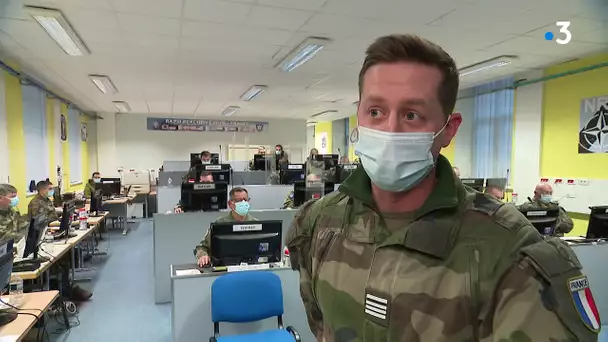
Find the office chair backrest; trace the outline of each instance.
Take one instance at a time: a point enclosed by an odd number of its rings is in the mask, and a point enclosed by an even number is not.
[[[224,322],[239,323],[252,322],[272,317],[280,316],[284,314],[282,288],[280,278],[274,273],[267,271],[238,271],[240,272],[231,273],[218,277],[213,283],[211,289],[211,309],[213,322]]]

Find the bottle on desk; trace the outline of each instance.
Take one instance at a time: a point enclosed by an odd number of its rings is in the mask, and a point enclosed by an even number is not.
[[[83,208],[81,208],[79,212],[79,229],[82,230],[86,230],[88,227],[88,219],[86,210]]]
[[[283,266],[287,267],[291,267],[290,256],[290,255],[289,251],[287,247],[284,248],[283,257]]]

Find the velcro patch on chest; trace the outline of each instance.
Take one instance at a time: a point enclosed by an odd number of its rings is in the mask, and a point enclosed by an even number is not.
[[[388,324],[390,302],[388,297],[377,294],[372,294],[367,291],[365,297],[365,301],[364,311],[368,318],[377,323],[384,325]]]

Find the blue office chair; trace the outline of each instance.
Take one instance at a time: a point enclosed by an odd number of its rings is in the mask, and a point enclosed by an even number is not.
[[[300,341],[300,335],[291,327],[283,327],[282,316],[284,312],[282,288],[280,278],[275,274],[268,271],[241,271],[224,275],[214,281],[211,288],[211,310],[214,327],[214,336],[209,339],[210,342],[237,342],[244,341],[251,342]],[[269,318],[276,316],[278,320],[278,329],[249,334],[220,337],[219,322],[240,323],[249,323]]]

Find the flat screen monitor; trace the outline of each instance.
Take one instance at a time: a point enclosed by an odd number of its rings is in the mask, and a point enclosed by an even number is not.
[[[4,289],[8,285],[12,271],[13,257],[14,242],[13,238],[8,240],[0,240],[0,289]],[[17,318],[17,313],[13,309],[9,308],[0,309],[0,326],[6,325],[11,322]]]
[[[338,185],[342,183],[357,169],[359,165],[357,164],[343,164],[341,165],[336,166],[336,174],[335,172],[336,177],[335,181]]]
[[[95,189],[91,194],[91,199],[89,211],[91,212],[93,216],[96,216],[98,212],[102,210],[102,197],[101,192],[99,189]]]
[[[195,179],[200,179],[201,172],[209,172],[212,174],[214,182],[222,182],[231,183],[231,164],[207,164],[205,165],[200,165],[195,168]]]
[[[212,165],[216,165],[219,164],[219,153],[211,153],[211,163]]]
[[[317,199],[329,193],[333,192],[335,187],[335,183],[331,182],[308,183],[305,181],[298,181],[294,183],[294,194],[293,201],[294,207],[299,207],[307,201],[313,199]]]
[[[52,189],[54,189],[53,202],[54,207],[61,207],[63,203],[61,189],[59,186],[57,186]]]
[[[62,214],[60,222],[59,232],[57,237],[69,237],[69,230],[72,220],[74,213],[75,207],[73,201],[64,203],[63,208]]]
[[[339,154],[323,154],[321,155],[320,155],[324,162],[324,166],[325,170],[328,170],[338,165],[339,158]]]
[[[120,195],[121,191],[121,183],[120,178],[101,178],[100,182],[95,184],[95,190],[100,190],[102,196],[107,197],[115,196]]]
[[[557,222],[559,214],[559,208],[555,208],[547,209],[543,208],[539,209],[519,210],[530,222],[537,230],[541,235],[550,236],[554,235],[555,229]]]
[[[182,183],[181,188],[181,206],[184,211],[216,211],[224,209],[227,209],[228,195],[228,183],[220,182],[214,183]]]
[[[590,207],[591,212],[589,221],[588,226],[587,235],[586,237],[590,239],[604,239],[608,238],[608,206],[596,206],[594,207]]]
[[[214,266],[227,266],[238,265],[242,263],[255,264],[280,262],[282,253],[282,220],[270,220],[268,221],[255,221],[237,222],[211,223],[210,230],[211,258]]]
[[[462,184],[471,188],[472,188],[477,191],[482,192],[484,187],[485,180],[482,178],[463,178],[465,179],[461,179]]]
[[[297,181],[301,181],[305,180],[306,172],[306,164],[288,164],[285,170],[281,174],[281,184],[290,185]]]
[[[33,255],[33,259],[38,259],[38,248],[41,242],[47,227],[48,222],[41,216],[31,219],[27,234],[25,238],[26,239],[25,244],[23,251],[22,258],[27,258],[31,255]]]
[[[270,170],[270,158],[265,154],[254,154],[253,163],[253,170],[257,171],[261,171]]]

